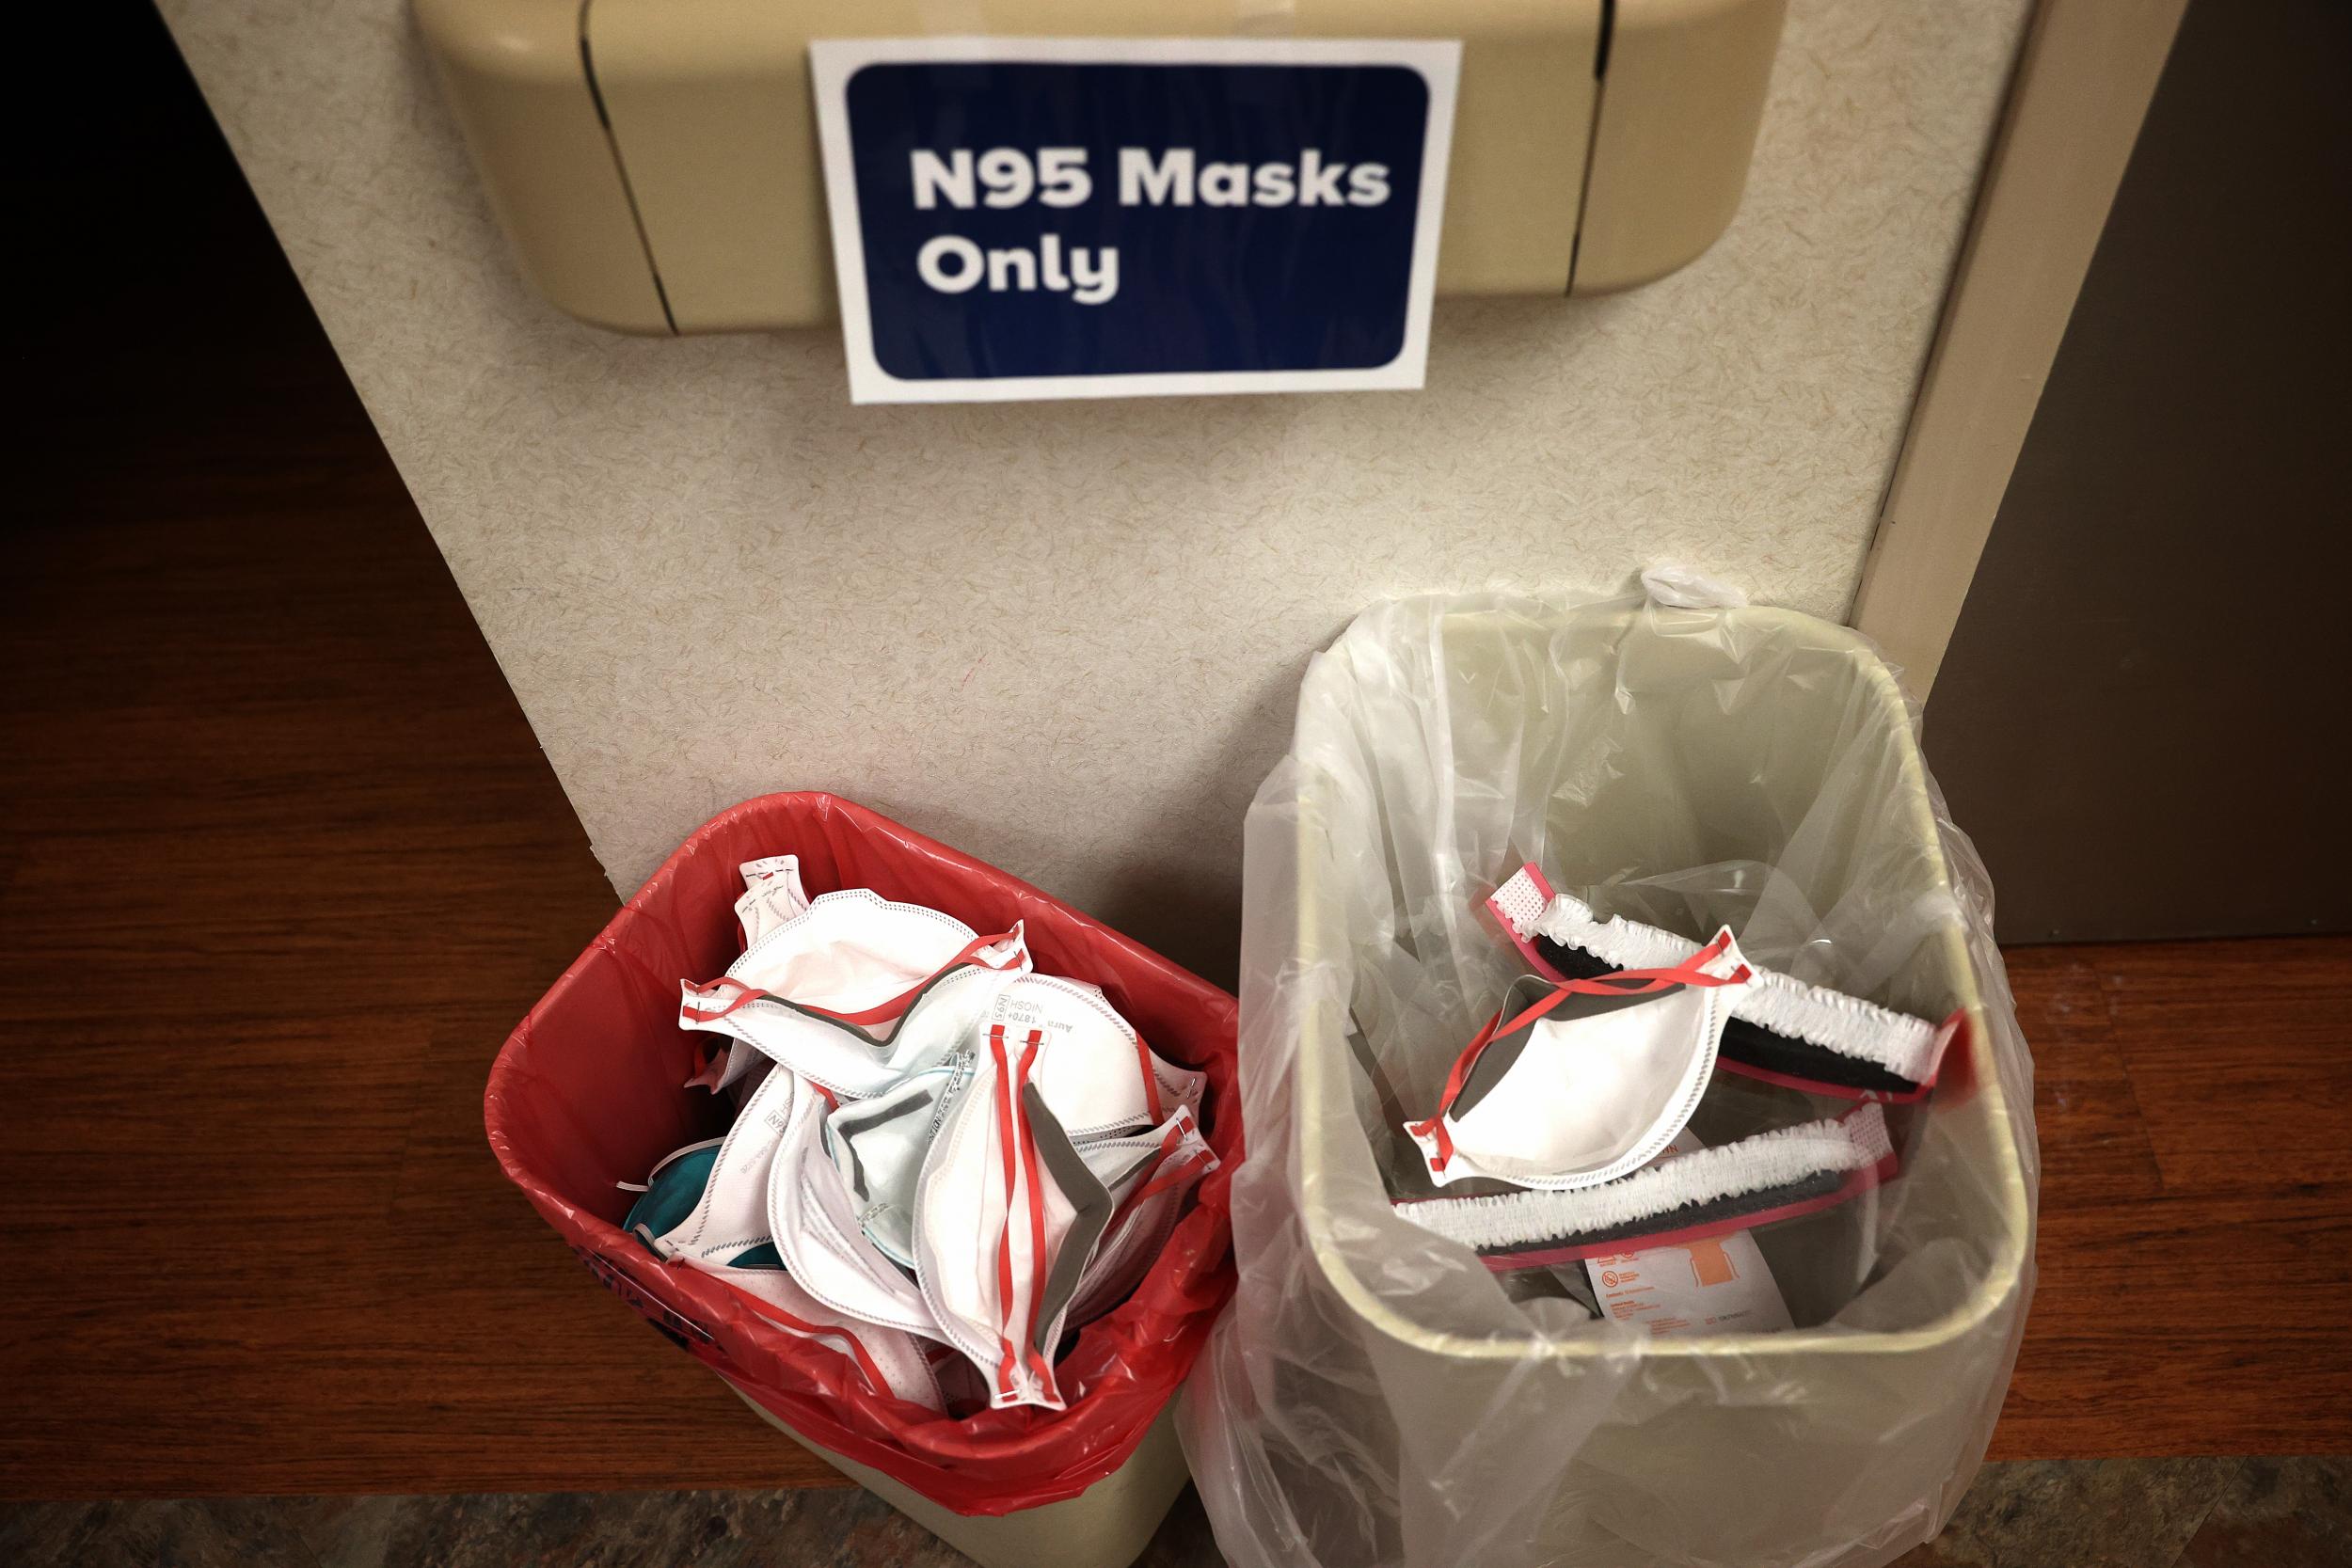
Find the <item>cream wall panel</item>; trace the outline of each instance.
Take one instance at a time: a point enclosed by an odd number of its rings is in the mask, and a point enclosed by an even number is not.
[[[1611,584],[1654,560],[1679,559],[1741,584],[1759,599],[1844,617],[1911,404],[2009,72],[2028,0],[1793,0],[1747,199],[1727,235],[1697,263],[1639,292],[1597,300],[1441,301],[1425,393],[957,407],[850,407],[838,342],[822,332],[673,341],[621,338],[571,323],[527,293],[503,247],[400,0],[164,0],[167,18],[616,886],[631,888],[695,821],[733,800],[774,787],[833,787],[1016,870],[1215,974],[1229,973],[1243,808],[1287,737],[1293,691],[1307,657],[1371,598],[1432,588]]]

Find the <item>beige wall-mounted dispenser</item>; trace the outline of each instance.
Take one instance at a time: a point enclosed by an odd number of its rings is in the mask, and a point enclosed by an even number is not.
[[[563,309],[598,325],[648,334],[746,330],[822,324],[834,318],[834,289],[807,57],[811,39],[921,36],[937,8],[910,0],[415,0],[421,28],[498,214],[532,282]],[[1307,38],[1460,38],[1463,48],[1438,277],[1440,293],[1587,295],[1644,284],[1693,260],[1726,228],[1740,201],[1781,27],[1784,0],[1295,0],[1290,30]],[[982,10],[988,30],[1011,36],[1230,36],[1241,15],[1235,0],[994,0]]]

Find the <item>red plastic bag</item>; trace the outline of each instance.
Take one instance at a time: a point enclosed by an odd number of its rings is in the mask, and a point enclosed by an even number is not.
[[[1233,1287],[1227,1192],[1244,1150],[1235,1074],[1235,999],[1027,884],[835,796],[781,793],[747,801],[706,823],[656,873],[520,1023],[497,1056],[485,1098],[487,1136],[504,1170],[600,1278],[706,1364],[811,1442],[888,1475],[961,1514],[997,1515],[1072,1497],[1121,1465],[1183,1381]],[[1005,930],[1023,920],[1038,970],[1095,983],[1162,1056],[1207,1073],[1201,1122],[1221,1167],[1206,1179],[1144,1283],[1116,1312],[1087,1325],[1057,1370],[1069,1409],[1010,1408],[953,1420],[870,1389],[843,1353],[760,1323],[747,1300],[709,1275],[660,1259],[616,1227],[631,1198],[614,1182],[638,1180],[673,1148],[723,1131],[723,1102],[684,1084],[695,1069],[696,1043],[676,1026],[679,981],[721,974],[740,952],[734,912],[742,861],[796,853],[810,895],[855,886],[937,909],[980,930]]]

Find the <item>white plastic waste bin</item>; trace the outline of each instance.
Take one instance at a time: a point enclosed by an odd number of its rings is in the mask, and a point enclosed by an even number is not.
[[[1869,643],[1852,632],[1788,611],[1487,599],[1404,601],[1371,610],[1309,670],[1293,748],[1248,817],[1241,1039],[1252,1155],[1232,1194],[1241,1289],[1187,1389],[1181,1428],[1222,1549],[1237,1568],[1368,1568],[1372,1564],[1856,1568],[1888,1561],[1939,1528],[1975,1472],[2000,1405],[2029,1300],[2035,1186],[2029,1064],[1991,937],[1989,890],[1931,785],[1902,692]],[[1728,920],[1753,957],[1931,1019],[1965,1017],[1929,1101],[1888,1108],[1906,1165],[1873,1202],[1757,1231],[1799,1323],[1786,1333],[1654,1338],[1555,1301],[1516,1304],[1471,1253],[1394,1217],[1382,1174],[1402,1109],[1430,1105],[1455,1052],[1516,971],[1517,958],[1478,912],[1486,893],[1529,860],[1560,885],[1679,906],[1692,934]]]

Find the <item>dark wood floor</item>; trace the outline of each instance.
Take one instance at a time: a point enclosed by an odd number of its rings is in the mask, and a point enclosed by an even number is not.
[[[0,1171],[14,1256],[0,1281],[0,1496],[66,1497],[771,1486],[834,1481],[594,1284],[501,1179],[481,1136],[479,1092],[498,1042],[613,907],[580,828],[398,481],[217,143],[165,91],[88,126],[84,166],[40,173],[31,189],[46,221],[89,237],[19,349],[20,383],[40,388],[0,573]],[[2045,1182],[2038,1295],[1995,1457],[2311,1452],[2352,1448],[2352,942],[2311,941],[2019,950],[2010,961],[2037,1062]]]

